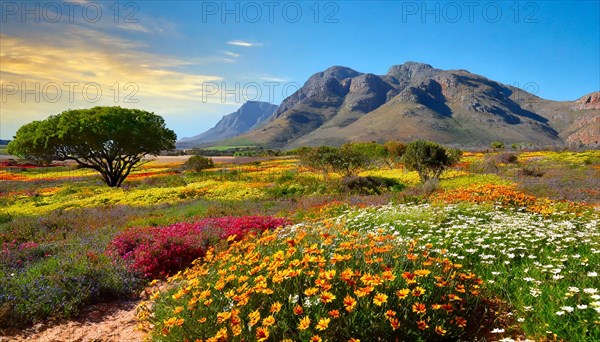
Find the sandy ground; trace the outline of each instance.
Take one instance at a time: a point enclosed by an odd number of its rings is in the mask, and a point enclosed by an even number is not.
[[[138,301],[130,301],[128,302],[116,302],[93,305],[86,309],[79,319],[51,325],[38,324],[31,328],[24,331],[0,333],[0,342],[17,341],[56,342],[87,341],[135,342],[144,340],[145,334],[140,331],[136,330],[137,322],[135,318],[136,308]]]

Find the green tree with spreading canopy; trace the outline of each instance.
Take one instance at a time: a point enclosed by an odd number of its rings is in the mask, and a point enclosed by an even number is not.
[[[407,169],[417,171],[422,182],[426,181],[433,178],[438,179],[445,170],[450,166],[457,163],[463,154],[460,150],[447,148],[434,142],[422,140],[417,140],[408,144],[402,158]]]
[[[68,110],[56,115],[50,116],[45,120],[32,122],[21,127],[8,147],[8,153],[19,157],[26,158],[45,163],[55,160],[74,160],[80,167],[94,169],[100,173],[105,183],[112,187],[119,187],[129,174],[134,166],[140,163],[145,155],[158,155],[161,151],[175,149],[176,134],[165,126],[164,118],[147,111],[117,107],[96,107],[89,109]]]

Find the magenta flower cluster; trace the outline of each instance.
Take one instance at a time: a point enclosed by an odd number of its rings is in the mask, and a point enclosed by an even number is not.
[[[132,271],[146,278],[162,278],[174,273],[189,265],[192,261],[205,255],[207,248],[213,244],[235,235],[235,239],[240,239],[249,232],[254,231],[258,232],[289,224],[285,219],[266,216],[245,216],[243,217],[230,217],[208,218],[194,223],[182,222],[163,227],[137,227],[128,229],[116,236],[110,243],[107,250],[107,254],[124,259]]]

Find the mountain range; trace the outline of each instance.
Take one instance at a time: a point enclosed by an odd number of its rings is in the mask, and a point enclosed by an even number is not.
[[[524,143],[542,146],[584,145],[591,147],[600,147],[600,92],[591,93],[573,101],[555,101],[544,99],[516,87],[500,83],[464,70],[441,70],[424,63],[408,62],[391,67],[385,75],[362,73],[346,67],[334,66],[311,76],[300,89],[286,99],[277,107],[262,103],[265,113],[248,116],[247,124],[235,126],[231,123],[243,120],[245,103],[238,112],[226,116],[212,129],[191,139],[210,137],[212,142],[229,145],[258,145],[276,148],[322,145],[338,145],[350,141],[375,141],[428,139],[451,146],[471,148],[486,147],[493,141],[501,141],[507,144]],[[191,143],[199,140],[183,140],[179,143]]]
[[[269,121],[278,106],[266,102],[254,101],[248,101],[241,106],[237,111],[223,116],[219,122],[213,127],[207,131],[192,137],[184,138],[178,141],[177,145],[181,148],[188,148],[200,146],[206,144],[220,141],[238,136],[251,130],[259,128],[263,124]]]

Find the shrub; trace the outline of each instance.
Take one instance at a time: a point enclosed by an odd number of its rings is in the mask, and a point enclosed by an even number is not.
[[[197,155],[193,156],[191,156],[184,164],[184,169],[189,170],[191,170],[195,172],[200,172],[200,171],[214,167],[214,163],[212,159],[210,158],[205,157]]]
[[[366,177],[354,176],[343,179],[342,183],[345,187],[350,193],[366,195],[381,194],[382,192],[391,188],[398,190],[400,190],[404,187],[399,182],[394,179],[368,176]]]
[[[386,151],[385,161],[387,165],[391,168],[395,166],[396,164],[400,163],[401,159],[404,154],[406,150],[407,145],[401,142],[393,141],[388,141],[383,145]]]
[[[505,146],[503,142],[497,141],[495,141],[490,144],[490,146],[495,150],[499,150],[504,149]]]
[[[151,227],[131,228],[118,235],[113,239],[108,248],[108,254],[120,257],[127,261],[131,270],[140,275],[147,278],[158,278],[167,276],[187,266],[194,260],[203,256],[211,243],[234,236],[239,239],[248,232],[252,230],[262,231],[284,225],[287,221],[279,218],[251,216],[231,217],[209,218],[193,223],[178,223],[164,227]]]
[[[489,154],[484,157],[485,161],[489,163],[500,164],[510,164],[517,163],[518,161],[518,157],[515,153],[509,152],[503,152],[501,153],[493,154]]]
[[[466,335],[465,327],[477,325],[475,318],[481,314],[478,298],[482,282],[475,274],[461,270],[462,265],[453,263],[431,245],[414,241],[399,242],[396,236],[371,232],[361,234],[327,222],[322,224],[296,226],[270,233],[264,233],[258,238],[247,237],[219,253],[209,252],[203,262],[170,279],[176,286],[157,297],[152,314],[148,307],[142,306],[139,317],[154,325],[153,334],[156,339],[177,341],[199,339],[260,341],[289,339],[299,341],[346,341],[353,338],[368,341],[387,340],[457,340]]]
[[[536,177],[542,177],[545,173],[541,168],[534,166],[525,166],[519,170],[519,174],[523,176]]]
[[[431,178],[439,178],[443,172],[450,166],[456,163],[460,160],[462,153],[460,150],[446,148],[434,142],[422,140],[418,140],[409,143],[403,156],[403,160],[406,167],[410,170],[417,171],[422,182],[424,182]]]

